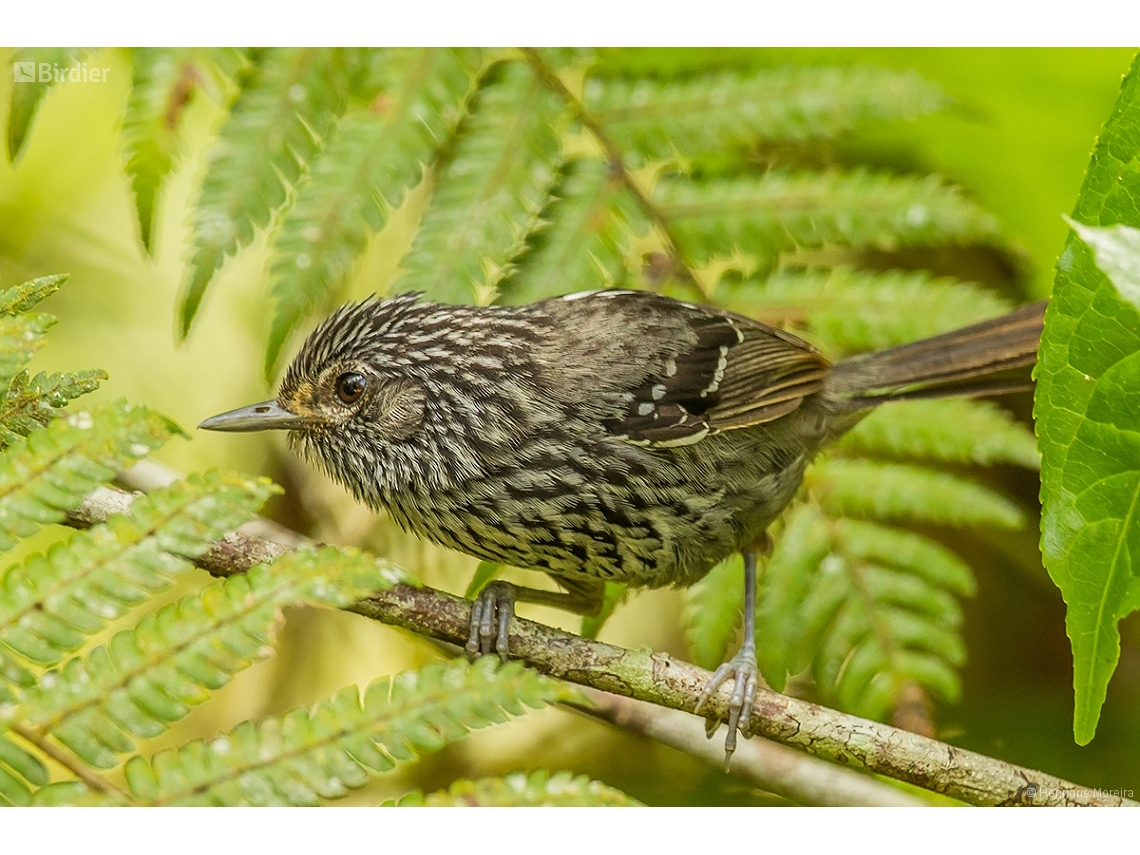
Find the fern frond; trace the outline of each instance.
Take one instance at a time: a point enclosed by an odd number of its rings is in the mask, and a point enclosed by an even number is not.
[[[832,270],[807,272],[784,270],[763,281],[751,279],[735,282],[726,277],[717,285],[716,303],[746,315],[774,320],[789,319],[811,331],[814,340],[830,353],[845,354],[884,349],[942,333],[1006,313],[1013,305],[986,288],[947,278],[935,278],[924,272],[870,272],[843,266]]]
[[[840,519],[829,521],[811,504],[796,507],[787,515],[787,526],[764,570],[758,592],[756,641],[761,672],[772,687],[782,691],[787,678],[810,668],[823,699],[851,713],[882,719],[894,705],[905,684],[912,682],[950,701],[958,692],[957,668],[964,661],[965,649],[958,631],[963,614],[955,596],[972,593],[973,581],[968,568],[957,557],[926,537],[885,526]]]
[[[78,506],[90,491],[159,446],[173,433],[180,430],[171,421],[150,410],[117,402],[72,413],[14,443],[0,455],[0,550],[10,549],[18,538],[33,535],[42,525],[62,521],[66,512]]]
[[[276,487],[264,479],[249,479],[216,471],[190,478],[136,499],[126,514],[114,516],[108,522],[56,544],[45,555],[35,554],[6,570],[0,580],[0,643],[36,664],[51,665],[133,607],[167,586],[216,540],[250,519]]]
[[[0,804],[6,803],[10,805],[26,805],[32,802],[32,792],[25,780],[38,788],[48,784],[49,774],[43,763],[33,755],[4,736],[0,734]]]
[[[42,313],[31,313],[12,316],[0,315],[0,386],[8,387],[21,372],[34,355],[45,344],[44,335],[57,321],[53,316]]]
[[[36,278],[0,292],[0,315],[18,315],[26,312],[57,291],[64,282],[69,278],[67,274],[57,274]]]
[[[868,122],[912,118],[941,109],[950,101],[941,88],[912,71],[901,72],[871,67],[824,68],[788,67],[749,72],[715,72],[672,83],[646,78],[592,78],[584,87],[584,104],[621,149],[635,151],[649,158],[669,157],[675,150],[685,155],[719,152],[760,140],[800,141],[834,136]]]
[[[706,576],[685,591],[685,605],[683,615],[685,637],[693,663],[707,669],[714,669],[724,662],[730,645],[739,631],[744,602],[743,561],[738,553],[715,565]]]
[[[530,773],[516,772],[503,777],[456,781],[448,789],[429,794],[413,793],[400,799],[398,805],[402,807],[416,806],[437,807],[510,807],[514,806],[577,807],[636,806],[641,804],[618,790],[583,775],[575,776],[566,770],[552,774],[545,770],[537,770]]]
[[[756,619],[756,640],[759,668],[767,683],[779,692],[783,690],[788,674],[798,674],[807,667],[814,648],[804,644],[804,621],[801,606],[819,580],[819,569],[832,547],[831,531],[823,515],[811,503],[795,507],[786,514],[784,531],[776,541],[772,554],[765,563],[758,580]]]
[[[35,62],[35,82],[20,82],[12,86],[8,122],[7,144],[9,160],[14,163],[21,153],[34,117],[44,97],[55,82],[54,73],[49,81],[40,82],[38,73],[41,63],[66,69],[79,59],[82,50],[74,48],[28,48],[17,51],[12,57],[13,63]]]
[[[900,568],[932,585],[961,596],[972,596],[977,588],[969,566],[954,553],[934,540],[913,532],[869,522],[847,519],[836,519],[831,525],[842,552],[853,559],[870,563],[880,563]]]
[[[196,91],[209,83],[209,77],[235,71],[240,61],[239,53],[231,49],[131,48],[130,52],[131,64],[131,87],[122,124],[122,137],[126,170],[131,179],[142,243],[147,252],[151,252],[154,215],[158,189],[179,158],[181,119]]]
[[[500,285],[504,302],[516,304],[528,302],[555,294],[610,287],[623,282],[627,273],[626,255],[630,234],[642,235],[649,229],[649,223],[620,177],[601,158],[581,157],[566,164],[552,201],[541,215],[541,225],[528,241],[528,247],[516,261],[514,270]]]
[[[184,338],[200,306],[205,290],[227,255],[233,254],[252,240],[255,230],[266,225],[274,211],[284,203],[289,188],[345,106],[347,99],[348,75],[342,50],[321,48],[279,48],[260,53],[226,122],[221,128],[203,184],[195,213],[195,246],[190,259],[189,276],[180,301],[178,331]]]
[[[829,557],[819,571],[834,576],[832,596],[804,602],[805,619],[816,627],[826,623],[825,634],[813,659],[812,672],[821,694],[841,708],[866,717],[880,719],[888,714],[904,684],[911,681],[951,702],[957,698],[960,683],[955,669],[964,662],[965,648],[957,631],[961,617],[956,607],[934,615],[926,603],[938,597],[922,585],[909,585],[909,598],[899,593],[908,587],[899,584],[902,574],[856,563],[837,553]],[[915,608],[915,600],[921,601],[921,608]]]
[[[276,307],[267,347],[266,370],[268,376],[288,336],[297,322],[321,303],[348,272],[371,232],[380,230],[409,189],[421,181],[424,169],[458,120],[475,71],[476,56],[460,49],[424,48],[387,51],[380,71],[381,89],[369,109],[345,114],[325,148],[317,155],[297,189],[297,200],[282,219],[271,266]]]
[[[436,664],[371,683],[361,700],[359,689],[351,685],[311,712],[301,709],[255,724],[247,722],[208,743],[194,741],[175,751],[162,751],[151,760],[133,757],[124,768],[130,790],[139,803],[177,805],[304,805],[341,797],[366,782],[368,770],[384,772],[422,752],[435,750],[466,735],[467,731],[506,721],[508,715],[575,696],[566,686],[513,663],[501,667],[489,656],[471,665],[461,660]]]
[[[829,459],[818,462],[810,469],[805,481],[825,509],[838,516],[864,517],[884,521],[921,521],[961,526],[990,525],[1006,529],[1020,528],[1024,523],[1024,515],[1018,506],[988,488],[943,472],[905,464],[885,463],[860,459]]]
[[[659,181],[652,194],[662,215],[669,221],[682,250],[691,258],[703,261],[717,255],[731,255],[738,250],[759,255],[773,255],[794,249],[833,246],[894,250],[901,246],[983,243],[995,241],[999,230],[994,217],[937,176],[895,176],[860,171],[847,173],[771,173],[759,178],[741,176],[705,182],[677,179]]]
[[[107,379],[107,374],[100,370],[89,370],[76,373],[54,374],[49,376],[42,372],[29,380],[27,371],[22,371],[14,377],[0,402],[0,449],[5,448],[19,438],[27,436],[33,431],[50,423],[69,402],[98,388],[100,381]]]
[[[849,452],[965,464],[1013,463],[1032,469],[1039,469],[1040,458],[1032,431],[994,403],[967,399],[898,401],[875,410],[840,440],[838,448]]]
[[[508,263],[523,249],[527,235],[534,227],[557,176],[562,147],[559,133],[567,117],[562,100],[523,63],[511,62],[495,67],[484,82],[457,141],[437,181],[431,201],[412,246],[402,262],[405,273],[395,284],[393,291],[424,291],[429,298],[446,302],[493,302],[496,285],[506,272]]]
[[[103,769],[117,765],[118,755],[135,749],[133,738],[156,737],[224,684],[236,673],[272,653],[271,641],[285,605],[299,602],[343,608],[379,587],[390,587],[394,578],[390,566],[357,552],[325,548],[317,553],[289,553],[274,563],[215,583],[144,618],[134,629],[117,633],[108,645],[95,648],[85,659],[72,659],[59,669],[44,676],[36,690],[30,691],[13,715],[27,725],[48,730],[86,762]]]

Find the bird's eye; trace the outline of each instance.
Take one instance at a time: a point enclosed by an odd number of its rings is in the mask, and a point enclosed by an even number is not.
[[[344,373],[337,378],[335,387],[338,398],[345,404],[352,404],[359,400],[367,385],[367,379],[359,373]]]

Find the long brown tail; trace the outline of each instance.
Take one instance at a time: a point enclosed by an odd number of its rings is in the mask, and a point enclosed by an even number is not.
[[[1028,369],[1034,365],[1042,331],[1046,300],[1024,306],[1004,316],[884,351],[852,357],[836,364],[827,382],[827,391],[845,409],[859,410],[890,400],[939,397],[954,395],[986,395],[1026,389],[1032,386]]]

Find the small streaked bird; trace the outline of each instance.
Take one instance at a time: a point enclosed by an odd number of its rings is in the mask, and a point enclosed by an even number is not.
[[[493,582],[480,594],[472,612],[469,651],[506,654],[514,601],[544,602],[586,614],[597,613],[606,580],[650,588],[691,585],[734,551],[745,557],[744,643],[738,655],[720,667],[703,691],[702,705],[723,682],[733,680],[726,753],[731,756],[742,711],[751,708],[757,687],[754,617],[757,554],[766,541],[765,530],[791,500],[813,455],[880,403],[907,398],[988,394],[1025,388],[1038,346],[1045,304],[1029,305],[1000,318],[901,347],[831,363],[804,340],[749,318],[644,292],[610,290],[577,294],[515,307],[438,305],[412,294],[342,306],[310,335],[289,367],[276,399],[212,417],[199,427],[226,431],[289,430],[289,444],[374,509],[385,509],[404,529],[478,558],[548,572],[566,591],[560,594]]]

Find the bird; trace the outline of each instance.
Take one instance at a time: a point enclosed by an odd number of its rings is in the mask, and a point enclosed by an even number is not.
[[[210,417],[198,427],[218,431],[287,430],[290,449],[309,459],[366,505],[387,512],[404,530],[484,560],[546,572],[564,589],[553,593],[496,581],[486,586],[473,603],[468,652],[507,654],[515,601],[541,602],[584,614],[598,613],[606,581],[647,588],[692,585],[724,558],[742,552],[745,572],[744,632],[741,650],[706,683],[694,711],[699,712],[720,686],[731,679],[726,764],[743,733],[758,687],[755,624],[756,569],[771,524],[792,500],[813,457],[880,404],[913,398],[994,394],[1026,388],[1040,340],[1045,302],[1024,306],[1004,316],[909,344],[831,362],[813,345],[789,332],[720,308],[681,301],[648,291],[614,289],[577,293],[517,306],[439,305],[414,292],[351,303],[335,311],[306,338],[282,379],[277,398]]]

